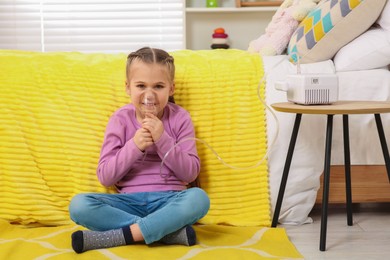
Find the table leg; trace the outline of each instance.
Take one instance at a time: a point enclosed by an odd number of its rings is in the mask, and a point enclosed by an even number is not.
[[[387,145],[385,136],[381,119],[380,114],[375,114],[375,118],[377,127],[378,133],[380,140],[383,153],[387,171],[389,181],[390,183],[390,160],[389,153]]]
[[[326,251],[326,243],[327,223],[328,205],[329,189],[330,175],[331,153],[332,140],[333,120],[333,115],[328,115],[327,122],[326,138],[325,155],[324,169],[323,188],[322,207],[321,216],[321,220],[320,243],[320,251]]]
[[[296,114],[296,116],[292,134],[290,142],[286,159],[282,177],[280,186],[278,194],[277,202],[275,208],[271,227],[277,227],[280,212],[284,194],[288,176],[289,171],[293,154],[300,124],[302,114]]]
[[[345,173],[346,195],[347,218],[347,222],[348,226],[353,226],[352,211],[352,201],[351,180],[351,170],[350,153],[349,132],[349,130],[348,115],[343,115],[343,131],[344,147]]]

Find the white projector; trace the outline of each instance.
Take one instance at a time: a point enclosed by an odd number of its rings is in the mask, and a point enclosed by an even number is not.
[[[287,92],[287,97],[288,101],[300,104],[307,105],[326,104],[330,104],[338,100],[338,80],[337,75],[333,74],[295,74],[293,75],[288,75],[285,82],[280,81],[275,83],[275,88]]]

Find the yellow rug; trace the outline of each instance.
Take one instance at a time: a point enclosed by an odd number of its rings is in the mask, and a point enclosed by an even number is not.
[[[156,244],[149,246],[141,244],[114,248],[89,251],[82,254],[77,254],[72,250],[70,237],[71,233],[81,228],[75,225],[69,225],[57,227],[25,228],[11,225],[0,219],[0,259],[15,260],[26,259],[34,259],[38,260],[51,259],[145,259],[149,260],[152,259],[222,259],[226,260],[235,259],[245,260],[252,259],[304,259],[289,240],[283,228],[247,227],[237,227],[217,225],[200,225],[194,227],[197,233],[198,239],[198,244],[192,247],[180,246],[171,246]]]

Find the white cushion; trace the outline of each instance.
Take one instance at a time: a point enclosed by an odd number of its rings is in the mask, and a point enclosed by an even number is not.
[[[388,31],[390,31],[390,1],[388,0],[380,16],[377,21],[378,24],[384,29]]]
[[[364,70],[380,68],[390,64],[390,32],[378,27],[379,28],[372,28],[364,33],[342,48],[340,50],[334,57],[334,63],[337,71],[341,71]]]

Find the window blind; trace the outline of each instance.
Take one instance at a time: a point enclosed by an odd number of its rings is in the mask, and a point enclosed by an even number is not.
[[[70,51],[115,53],[132,51],[144,46],[151,46],[171,51],[185,48],[185,34],[184,30],[185,0],[69,0],[52,0],[48,1],[30,0],[1,0],[0,5],[0,49],[15,49],[39,51]]]

